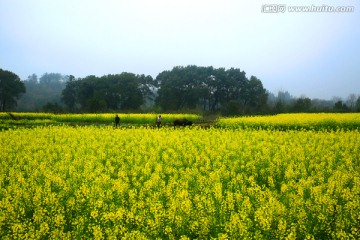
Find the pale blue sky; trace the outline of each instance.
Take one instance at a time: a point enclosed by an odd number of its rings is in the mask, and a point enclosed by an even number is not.
[[[311,98],[331,99],[334,95],[346,98],[350,93],[360,94],[360,1],[356,0],[303,0],[274,1],[266,0],[126,0],[0,0],[0,68],[12,71],[24,79],[35,72],[39,77],[46,72],[53,72],[80,77],[91,75],[99,76],[127,72],[156,76],[164,70],[170,70],[175,66],[197,65],[230,68],[239,68],[246,72],[248,79],[252,74],[262,80],[265,88],[275,93],[280,90],[286,90],[295,96],[305,95]],[[354,6],[354,12],[348,13],[294,13],[287,10],[283,13],[262,13],[262,7],[268,3],[285,4],[287,6]]]

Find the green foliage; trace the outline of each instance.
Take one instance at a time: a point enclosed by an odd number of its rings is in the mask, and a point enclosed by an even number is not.
[[[57,103],[51,103],[49,102],[43,106],[42,109],[43,112],[61,113],[63,110],[61,106]]]
[[[333,110],[336,112],[348,112],[349,110],[348,106],[340,100],[338,101],[334,104]]]
[[[267,94],[260,80],[253,76],[249,79],[247,79],[244,72],[233,68],[226,70],[223,68],[215,69],[212,67],[206,67],[188,66],[186,67],[175,67],[170,71],[165,71],[159,74],[156,79],[157,85],[161,87],[158,92],[158,103],[164,111],[171,111],[181,109],[201,109],[205,111],[222,111],[229,115],[241,113],[241,114],[258,112],[266,103]]]
[[[152,92],[149,88],[153,82],[151,76],[137,75],[131,73],[124,73],[113,75],[106,75],[102,77],[91,76],[81,79],[76,79],[72,76],[62,93],[62,100],[71,112],[76,111],[95,112],[118,111],[134,111],[139,110],[141,105],[145,103],[146,99],[151,98]]]
[[[309,112],[311,110],[312,102],[311,104],[311,99],[307,98],[300,98],[298,99],[297,99],[292,109],[294,113],[295,112]]]
[[[31,111],[46,111],[59,112],[61,107],[65,112],[76,113],[133,112],[166,112],[171,113],[182,112],[208,114],[222,114],[226,116],[236,116],[304,112],[360,112],[360,96],[351,93],[344,103],[339,97],[332,100],[311,99],[303,96],[299,98],[293,97],[286,91],[279,91],[277,96],[265,89],[260,79],[254,76],[246,77],[246,73],[237,68],[224,69],[226,68],[201,67],[194,65],[175,67],[171,70],[163,71],[154,79],[150,76],[141,75],[125,72],[118,74],[111,74],[98,77],[93,75],[76,79],[73,75],[65,76],[58,73],[45,73],[38,79],[36,74],[30,75],[25,82],[26,93],[12,99],[5,104],[12,108],[18,105],[16,111],[22,112]],[[56,105],[56,109],[48,103]]]
[[[68,108],[70,112],[73,112],[75,109],[77,101],[77,93],[78,89],[77,88],[77,84],[75,81],[75,77],[72,75],[69,76],[69,81],[66,82],[66,87],[63,89],[61,97],[61,101],[65,103],[65,104]]]
[[[0,111],[5,111],[10,109],[16,106],[17,104],[16,99],[18,99],[19,98],[21,94],[26,92],[26,89],[24,84],[17,75],[11,72],[6,70],[0,69]]]

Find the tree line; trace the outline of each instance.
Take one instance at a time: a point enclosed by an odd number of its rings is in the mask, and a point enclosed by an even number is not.
[[[120,74],[101,76],[103,77],[90,76],[80,79],[75,79],[75,76],[70,76],[65,88],[62,92],[62,101],[70,112],[76,112],[80,111],[91,112],[125,111],[138,111],[148,98],[151,99],[153,93],[151,90],[153,80],[151,76],[139,75],[124,72]]]
[[[253,76],[249,79],[246,78],[245,72],[238,69],[232,68],[227,70],[221,68],[190,66],[184,67],[180,66],[168,71],[162,71],[154,80],[151,76],[137,75],[130,73],[124,73],[113,75],[106,75],[101,77],[91,76],[80,79],[70,76],[65,88],[62,92],[62,101],[70,112],[83,111],[90,112],[129,111],[151,111],[155,109],[167,112],[184,111],[230,112],[238,114],[251,113],[260,113],[265,109],[267,98],[267,93],[260,80]]]
[[[0,111],[8,111],[12,110],[21,111],[62,112],[182,112],[213,113],[225,115],[243,115],[266,114],[293,112],[349,112],[360,111],[360,97],[352,93],[345,102],[340,98],[335,98],[331,100],[311,99],[304,96],[298,98],[291,96],[287,91],[279,91],[277,95],[270,92],[265,89],[260,79],[254,76],[247,78],[245,72],[235,68],[228,69],[190,65],[184,67],[179,65],[171,70],[161,72],[155,79],[149,76],[124,72],[120,74],[111,74],[98,77],[93,75],[82,78],[77,78],[57,73],[45,73],[39,79],[35,73],[23,81],[14,73],[0,69]]]

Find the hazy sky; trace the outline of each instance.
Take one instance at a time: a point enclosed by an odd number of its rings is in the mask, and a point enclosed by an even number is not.
[[[0,68],[14,72],[23,79],[34,73],[40,76],[46,72],[51,72],[84,77],[91,75],[100,76],[125,72],[155,76],[165,70],[170,70],[175,66],[185,66],[189,65],[223,67],[227,69],[233,67],[245,71],[248,78],[253,75],[259,78],[263,83],[265,88],[273,92],[285,89],[295,96],[305,95],[311,98],[331,99],[334,95],[346,98],[350,93],[360,94],[360,1],[356,0],[309,0],[305,1],[295,0],[248,0],[244,1],[236,0],[0,0]],[[332,7],[345,6],[354,6],[354,12],[290,12],[289,6],[324,6]],[[278,13],[263,13],[272,9],[267,4],[286,4],[286,11]]]

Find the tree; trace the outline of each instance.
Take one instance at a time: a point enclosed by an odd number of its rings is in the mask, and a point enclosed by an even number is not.
[[[223,67],[218,69],[214,69],[212,73],[211,81],[208,83],[211,88],[211,96],[210,100],[211,102],[211,106],[210,110],[215,111],[221,108],[228,108],[228,103],[232,102],[230,105],[234,106],[235,102],[233,101],[238,101],[238,107],[246,105],[247,99],[247,87],[250,81],[246,78],[246,74],[244,71],[240,71],[240,69],[233,68],[226,70]]]
[[[356,111],[359,112],[360,112],[360,94],[358,98],[357,99],[355,107],[356,105]]]
[[[182,91],[182,84],[180,74],[181,76],[181,69],[178,67],[174,67],[172,71],[164,71],[159,74],[156,78],[156,83],[160,87],[158,91],[158,96],[156,101],[161,107],[165,111],[169,111],[178,109],[182,107],[184,93]]]
[[[234,100],[230,100],[221,110],[222,115],[227,116],[233,116],[242,114],[241,107],[240,103],[238,101]]]
[[[151,98],[152,92],[149,88],[153,85],[153,80],[151,76],[139,75],[124,72],[124,73],[112,75],[106,75],[102,77],[90,76],[80,79],[75,80],[74,76],[70,76],[70,79],[62,93],[62,100],[67,106],[73,112],[77,106],[79,111],[102,112],[109,110],[122,110],[126,111],[135,110],[139,110],[141,105],[145,103],[145,98]]]
[[[35,73],[33,74],[28,76],[27,81],[29,83],[33,84],[34,85],[38,83],[38,78],[36,74]]]
[[[48,103],[56,103],[60,105],[61,99],[61,91],[65,88],[68,77],[59,73],[44,73],[39,80],[36,74],[30,75],[24,82],[26,90],[26,93],[19,98],[17,110],[22,111],[40,111]]]
[[[266,90],[263,86],[262,82],[256,77],[252,75],[250,79],[244,87],[242,94],[241,93],[240,98],[243,103],[243,114],[246,109],[249,113],[251,113],[258,112],[262,110],[266,104],[267,98],[267,94]]]
[[[349,110],[349,109],[346,104],[343,103],[342,100],[337,101],[334,105],[333,110],[336,112],[348,112]]]
[[[282,102],[286,105],[290,105],[292,103],[293,99],[293,98],[288,91],[279,91],[277,95],[277,99]]]
[[[67,80],[66,77],[59,73],[46,73],[42,75],[39,80],[41,84],[52,84],[56,83],[65,82]]]
[[[213,67],[199,67],[192,65],[185,67],[175,67],[170,71],[164,71],[157,76],[156,81],[159,87],[157,102],[164,111],[173,111],[199,109],[211,111],[220,111],[229,115],[241,113],[245,114],[245,109],[249,112],[259,112],[266,105],[267,93],[260,80],[253,76],[248,80],[245,72],[235,68],[231,68],[227,70],[223,68],[214,69]]]
[[[274,109],[274,113],[278,113],[277,114],[286,112],[286,108],[282,100],[280,99],[279,98],[275,104]]]
[[[347,102],[346,102],[348,105],[351,111],[352,109],[352,111],[356,110],[355,107],[356,109],[356,104],[357,98],[356,94],[352,93],[354,94],[350,94],[347,99]]]
[[[124,72],[120,74],[103,76],[98,83],[98,89],[102,89],[100,93],[107,103],[107,106],[112,109],[131,110],[138,110],[145,101],[145,97],[149,94],[150,91],[146,83],[147,81],[151,82],[150,76],[146,77],[143,75],[137,75],[130,73]]]
[[[311,99],[310,99],[306,97],[301,97],[295,101],[295,103],[293,107],[293,111],[296,112],[309,112],[311,108],[312,104]]]
[[[66,85],[65,89],[62,92],[61,101],[65,103],[65,104],[69,109],[72,113],[75,110],[77,94],[77,87],[78,85],[73,75],[71,75],[69,76],[69,80],[66,84]]]
[[[17,75],[11,72],[6,70],[0,69],[0,111],[5,111],[17,105],[16,99],[18,99],[21,94],[26,92],[26,89],[24,84]]]

